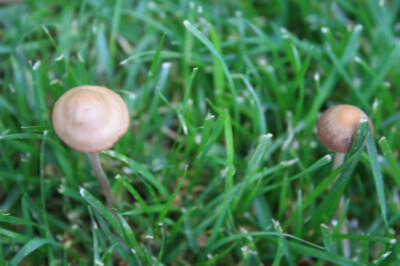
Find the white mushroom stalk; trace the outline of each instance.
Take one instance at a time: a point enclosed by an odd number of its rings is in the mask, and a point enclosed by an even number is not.
[[[76,150],[88,153],[95,175],[99,182],[107,202],[109,208],[113,207],[115,203],[114,197],[109,183],[99,161],[98,152],[111,148],[127,131],[129,126],[129,114],[127,106],[121,97],[116,93],[106,88],[97,86],[84,85],[70,89],[59,98],[54,107],[52,117],[53,126],[56,133],[65,143]]]
[[[100,184],[102,191],[106,199],[107,205],[108,208],[112,208],[115,204],[115,199],[112,192],[110,184],[105,174],[101,165],[98,153],[89,153],[89,159],[95,175],[97,179]]]

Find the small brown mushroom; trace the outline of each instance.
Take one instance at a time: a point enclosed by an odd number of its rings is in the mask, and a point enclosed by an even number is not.
[[[114,204],[114,198],[112,194],[110,185],[106,177],[99,161],[98,152],[111,148],[126,132],[129,126],[129,114],[127,106],[123,100],[118,94],[111,90],[103,87],[97,86],[84,85],[73,88],[69,90],[61,96],[55,104],[52,115],[52,121],[55,132],[67,145],[79,151],[89,153],[89,158],[95,174],[102,188],[104,194],[106,198],[108,207],[111,208]]]
[[[323,145],[337,153],[347,153],[350,149],[358,128],[361,117],[364,116],[368,118],[368,123],[373,131],[373,125],[371,121],[363,111],[352,105],[341,104],[331,107],[323,112],[323,113],[318,121],[317,127],[319,139]]]

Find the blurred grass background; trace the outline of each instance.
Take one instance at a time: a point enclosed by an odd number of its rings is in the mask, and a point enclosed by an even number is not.
[[[399,1],[370,0],[284,1],[152,1],[110,0],[63,1],[28,0],[0,2],[0,265],[262,265],[364,265],[369,264],[396,265],[400,260],[400,248],[396,241],[400,224],[399,113],[400,98]],[[130,130],[113,149],[100,154],[103,166],[112,184],[117,199],[116,218],[106,207],[86,155],[64,145],[52,131],[50,118],[53,104],[67,89],[84,84],[105,86],[121,94],[129,107],[131,118]],[[316,122],[321,111],[337,103],[353,104],[364,110],[375,124],[374,137],[365,127],[358,139],[367,142],[367,150],[361,144],[347,156],[344,166],[332,174],[331,162],[334,155],[319,143],[316,134]],[[343,213],[339,216],[334,212],[342,194],[346,203]],[[350,256],[343,255],[342,238],[350,241]],[[342,223],[348,224],[349,234],[342,235],[339,230]],[[343,173],[337,183],[332,182],[339,172]]]

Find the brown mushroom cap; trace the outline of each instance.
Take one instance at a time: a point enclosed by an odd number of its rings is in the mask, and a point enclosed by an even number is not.
[[[322,113],[317,125],[318,136],[322,144],[326,147],[338,153],[345,153],[349,151],[358,128],[361,117],[364,116],[368,118],[368,122],[373,132],[373,125],[371,121],[365,113],[357,107],[350,105],[341,104],[331,107]]]
[[[119,95],[113,91],[103,87],[97,86],[84,85],[73,88],[69,90],[61,96],[55,104],[52,115],[53,126],[56,133],[66,144],[75,149],[83,152],[94,153],[111,148],[127,131],[129,124],[129,114],[127,106],[123,99]]]

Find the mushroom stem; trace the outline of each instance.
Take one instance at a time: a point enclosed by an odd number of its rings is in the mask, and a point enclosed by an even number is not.
[[[105,196],[108,208],[110,209],[114,206],[115,202],[114,196],[113,196],[110,184],[105,174],[101,165],[98,153],[89,153],[89,159],[93,169],[95,175],[97,179],[100,184],[104,197]]]
[[[345,155],[345,153],[336,153],[335,156],[333,167],[333,171],[334,171],[342,165],[344,161]],[[350,243],[348,239],[342,239],[342,249],[344,257],[350,257]],[[345,199],[343,195],[342,195],[340,199],[339,205],[336,212],[337,216],[340,217],[340,216],[343,211],[345,203]],[[345,218],[342,223],[340,227],[340,233],[343,234],[347,234],[348,232],[347,219]],[[336,175],[336,181],[339,177],[340,175],[339,173],[337,177]]]
[[[344,161],[345,153],[336,153],[335,156],[333,167],[332,171],[333,170],[334,171],[342,165]],[[339,176],[339,175],[335,178],[337,179]]]

